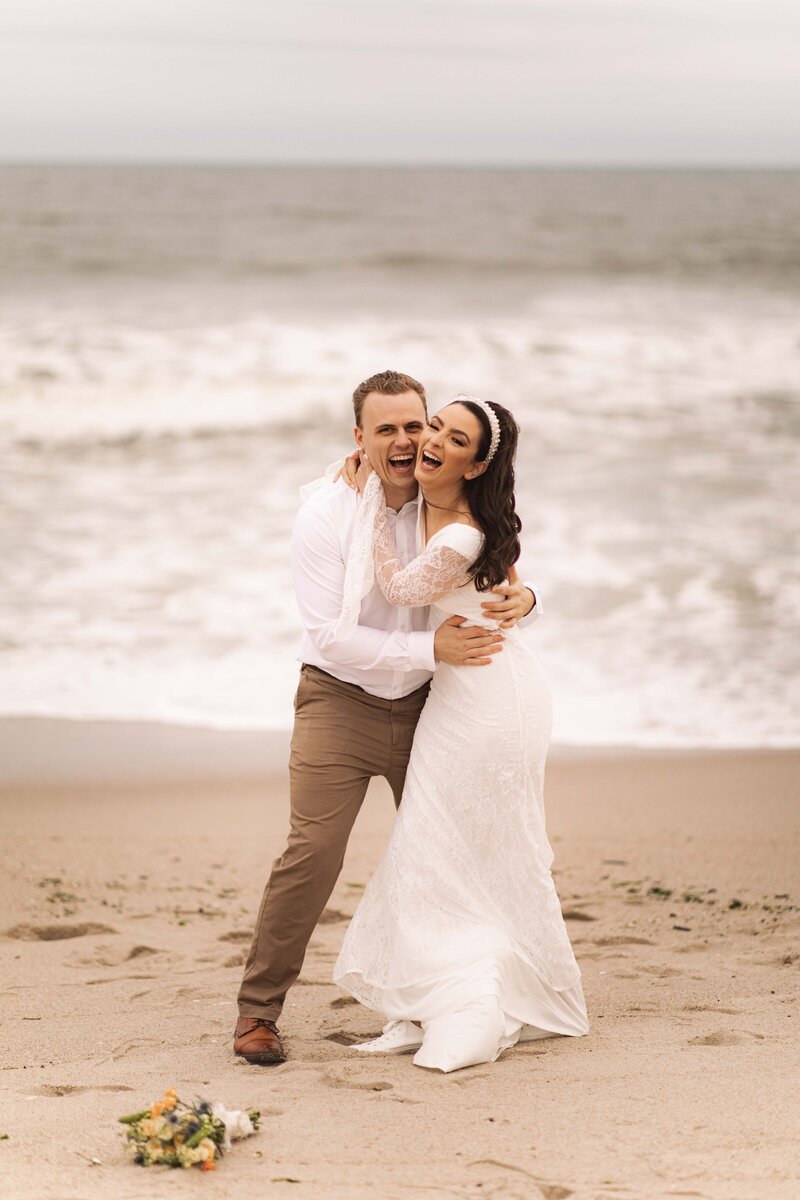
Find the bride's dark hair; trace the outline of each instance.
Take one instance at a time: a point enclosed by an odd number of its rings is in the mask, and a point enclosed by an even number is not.
[[[500,440],[496,452],[486,470],[478,477],[464,481],[464,488],[471,512],[484,535],[482,548],[470,570],[478,590],[485,591],[504,581],[511,566],[518,560],[521,550],[519,536],[522,524],[515,510],[515,481],[514,462],[518,440],[519,429],[511,413],[497,402],[491,402],[490,406],[500,425]],[[476,455],[477,461],[484,461],[488,455],[492,433],[488,417],[480,406],[464,396],[452,401],[462,404],[479,419],[482,432]]]

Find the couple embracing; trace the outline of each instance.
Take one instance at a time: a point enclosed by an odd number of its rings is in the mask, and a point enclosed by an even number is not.
[[[515,511],[514,462],[519,430],[510,412],[500,405],[461,394],[428,419],[423,385],[406,375],[387,371],[363,382],[353,394],[360,468],[350,460],[343,479],[326,483],[305,501],[295,525],[292,553],[295,589],[305,632],[290,759],[291,833],[264,892],[242,981],[233,1050],[253,1063],[280,1063],[285,1057],[277,1025],[287,991],[300,973],[308,942],[340,873],[348,838],[372,776],[385,776],[399,808],[388,846],[347,930],[334,971],[335,983],[387,1019],[382,1036],[354,1048],[363,1053],[414,1053],[414,1065],[446,1071],[493,1060],[519,1040],[588,1032],[581,981],[550,870],[553,854],[544,825],[543,780],[551,723],[549,688],[524,630],[539,608],[533,590],[515,580],[521,523]]]

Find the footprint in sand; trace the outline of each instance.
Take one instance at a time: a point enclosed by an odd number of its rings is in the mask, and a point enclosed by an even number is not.
[[[116,930],[104,924],[89,922],[80,924],[63,924],[39,926],[24,924],[17,925],[6,931],[5,936],[13,939],[29,941],[50,941],[68,939],[92,935],[116,934]]]
[[[691,1012],[713,1012],[728,1015],[738,1015],[741,1010],[710,1004],[706,1005],[702,1004],[690,1004],[684,1006],[684,1011]]]
[[[641,965],[638,969],[639,972],[657,976],[661,978],[668,977],[674,977],[683,974],[682,970],[662,965]]]
[[[156,975],[148,973],[137,973],[125,975],[112,976],[83,980],[75,986],[91,986],[115,984],[123,981],[132,980],[149,980],[157,978]]]
[[[488,1167],[514,1173],[517,1177],[521,1176],[533,1183],[543,1200],[565,1200],[574,1194],[571,1188],[547,1182],[535,1176],[528,1170],[515,1164],[492,1159],[481,1159],[470,1163],[470,1167]],[[482,1196],[502,1198],[508,1200],[531,1200],[533,1193],[530,1183],[525,1183],[519,1178],[504,1179],[490,1182],[481,1182]]]
[[[328,1035],[325,1035],[324,1040],[340,1045],[349,1046],[368,1040],[372,1035],[369,1034],[365,1035],[352,1034],[344,1031],[336,1031]]]
[[[581,960],[603,960],[616,957],[629,957],[623,949],[617,954],[607,954],[603,951],[631,945],[655,945],[650,939],[629,935],[608,935],[596,938],[584,937],[576,937],[572,939],[573,946],[581,946],[580,956]],[[597,949],[583,948],[590,946],[596,947]]]
[[[518,1180],[504,1180],[496,1183],[484,1184],[482,1185],[480,1194],[490,1200],[533,1200],[534,1195],[539,1195],[543,1194],[530,1191],[531,1185]],[[565,1196],[571,1194],[566,1191]]]
[[[609,935],[600,937],[585,939],[595,945],[603,947],[623,945],[654,945],[651,939],[630,935]]]
[[[744,1040],[741,1036],[727,1031],[717,1031],[717,1032],[688,1039],[688,1045],[718,1046],[741,1044]]]
[[[129,961],[144,957],[155,955],[162,952],[154,948],[142,944],[133,946],[129,951],[115,949],[106,945],[100,945],[86,953],[73,952],[67,960],[67,965],[74,967],[84,966],[103,967],[115,967]]]
[[[156,1038],[142,1037],[121,1043],[112,1049],[109,1057],[111,1061],[116,1061],[138,1050],[145,1050],[155,1047],[163,1047],[166,1043]]]
[[[328,1074],[322,1077],[322,1081],[324,1085],[335,1089],[358,1090],[369,1092],[381,1092],[393,1090],[394,1085],[390,1082],[381,1080],[363,1081],[352,1081]]]
[[[139,944],[134,946],[126,956],[125,961],[129,961],[133,959],[160,953],[160,951],[155,948],[143,944]]]
[[[233,942],[237,943],[244,942],[252,942],[252,930],[239,929],[241,930],[231,930],[219,936],[218,940],[225,942]]]
[[[735,1033],[722,1031],[696,1038],[689,1039],[689,1044],[706,1045],[729,1045],[741,1043],[748,1039],[756,1041],[774,1040],[774,1037],[755,1031],[741,1029]]]
[[[318,925],[333,924],[347,922],[351,919],[349,915],[335,909],[325,908],[318,921]]]
[[[243,949],[225,959],[222,965],[225,968],[242,967],[246,962],[247,958],[247,954]]]
[[[564,920],[587,921],[594,921],[598,919],[596,917],[580,909],[573,908],[562,910],[562,916]]]
[[[183,985],[174,989],[172,996],[173,1002],[199,1001],[207,1001],[208,995],[207,990],[202,987],[194,985]]]
[[[125,1085],[43,1085],[30,1090],[26,1090],[26,1094],[47,1097],[61,1097],[90,1091],[118,1093],[123,1092],[131,1092],[135,1089]]]
[[[481,1080],[491,1078],[486,1072],[474,1073],[475,1068],[466,1067],[460,1070],[457,1078],[450,1076],[448,1082],[448,1086],[465,1086],[470,1085]]]
[[[340,1009],[345,1007],[358,1005],[359,1002],[353,997],[349,996],[342,996],[329,1003],[332,1009]]]

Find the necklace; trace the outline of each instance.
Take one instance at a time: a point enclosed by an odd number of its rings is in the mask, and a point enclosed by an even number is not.
[[[473,520],[470,510],[453,509],[442,505],[431,504],[425,497],[423,492],[423,499],[426,510],[429,506],[439,511],[450,512],[457,515],[466,516]],[[423,514],[424,539],[426,546],[429,539],[428,528],[427,513],[424,509]]]
[[[463,509],[450,508],[446,506],[436,504],[428,500],[425,496],[423,491],[423,499],[426,506],[429,507],[434,508],[440,511],[451,512],[461,515],[473,516],[469,508]]]

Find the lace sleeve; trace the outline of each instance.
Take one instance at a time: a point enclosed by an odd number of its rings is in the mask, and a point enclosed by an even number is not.
[[[426,606],[470,581],[469,569],[473,556],[465,555],[451,546],[438,544],[427,549],[405,567],[397,553],[385,513],[385,507],[381,506],[375,514],[375,534],[373,546],[375,577],[386,599],[394,606],[415,607]]]
[[[470,559],[449,546],[435,546],[426,551],[405,568],[395,555],[393,546],[387,553],[387,557],[381,559],[381,538],[375,544],[377,580],[387,600],[394,606],[415,607],[427,606],[468,582]]]
[[[352,635],[358,623],[362,600],[377,581],[388,601],[395,606],[424,607],[468,582],[470,566],[476,555],[475,531],[464,525],[451,526],[451,533],[457,536],[460,548],[442,544],[433,545],[406,567],[398,557],[386,516],[385,499],[380,478],[373,472],[369,478],[359,502],[359,510],[345,566],[341,611],[333,630],[333,640],[344,640]]]

